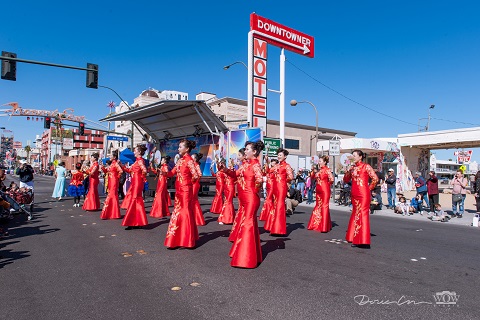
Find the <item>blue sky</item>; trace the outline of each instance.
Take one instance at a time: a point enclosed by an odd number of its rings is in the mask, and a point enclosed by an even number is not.
[[[315,37],[315,58],[311,59],[286,51],[286,121],[315,125],[315,113],[309,105],[302,105],[300,111],[287,105],[291,99],[312,101],[319,110],[319,126],[357,132],[359,137],[394,137],[399,134],[418,131],[419,118],[427,118],[429,106],[435,104],[430,125],[430,131],[479,126],[480,22],[478,18],[480,3],[471,1],[248,1],[84,1],[71,3],[63,1],[15,1],[3,8],[4,23],[0,35],[0,50],[17,53],[19,58],[83,67],[89,62],[99,64],[99,84],[114,88],[129,103],[143,90],[152,87],[159,90],[177,90],[187,92],[192,100],[200,91],[215,92],[219,97],[228,96],[247,99],[247,73],[243,66],[237,65],[225,71],[222,67],[235,61],[247,61],[247,34],[249,30],[249,16],[252,12]],[[96,121],[108,113],[107,102],[113,99],[118,105],[119,99],[106,89],[89,89],[85,87],[85,72],[81,71],[17,63],[17,82],[0,80],[0,104],[16,101],[24,108],[54,110],[75,109],[75,113]],[[24,143],[43,130],[42,122],[0,117],[0,125],[14,131],[16,138]],[[279,48],[269,46],[268,71],[268,88],[278,89]],[[278,94],[268,93],[268,118],[279,119]],[[439,158],[453,158],[453,150],[438,152]],[[480,151],[477,147],[472,158],[480,160]],[[381,112],[389,117],[371,111],[367,108]],[[427,120],[420,120],[423,127]]]

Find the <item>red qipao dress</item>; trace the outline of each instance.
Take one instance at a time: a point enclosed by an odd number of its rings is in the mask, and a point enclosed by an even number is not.
[[[132,194],[131,183],[132,179],[130,175],[127,175],[127,182],[124,184],[127,184],[128,182],[129,187],[128,189],[121,205],[121,209],[127,209],[132,198]],[[127,172],[128,173],[125,166],[122,166],[123,171]]]
[[[313,211],[309,221],[307,229],[325,233],[330,231],[332,228],[332,226],[329,209],[329,204],[331,193],[331,184],[333,183],[334,179],[333,175],[331,171],[327,166],[324,166],[316,173],[312,171],[311,177],[316,179],[316,204]]]
[[[198,195],[200,188],[200,182],[199,180],[202,175],[200,167],[200,166],[195,160],[195,168],[197,172],[198,179],[193,183],[193,202],[195,218],[195,223],[198,225],[203,226],[206,224],[201,207],[199,202]]]
[[[241,221],[243,217],[243,208],[241,203],[242,199],[242,198],[238,196],[238,208],[235,216],[231,231],[228,239],[230,242],[234,242],[237,238],[238,230],[237,226],[239,226]],[[237,195],[241,192],[238,179],[235,178],[236,181]],[[240,165],[237,170],[238,171],[247,163],[245,159]],[[230,174],[230,176],[235,177],[234,175]],[[232,171],[235,169],[228,169]]]
[[[290,165],[286,161],[282,161],[273,168],[275,168],[273,195],[273,204],[274,210],[271,211],[264,226],[264,229],[275,235],[287,235],[286,224],[286,209],[285,200],[288,190],[287,183],[293,179],[293,171]]]
[[[121,175],[123,171],[122,169],[116,160],[112,160],[111,165],[107,168],[109,169],[103,168],[104,173],[108,174],[108,195],[105,201],[100,218],[103,219],[120,219],[121,217],[120,209],[118,192],[119,184],[119,180]]]
[[[130,226],[134,227],[139,226],[144,226],[148,224],[144,203],[143,195],[144,185],[146,180],[146,176],[147,170],[145,166],[144,159],[140,157],[135,160],[135,163],[129,168],[125,168],[126,172],[130,173],[131,177],[131,183],[130,187],[129,192],[131,191],[131,199],[129,202],[126,214],[122,222],[122,226]]]
[[[266,221],[273,209],[274,211],[273,202],[273,188],[274,170],[271,169],[267,167],[265,177],[266,175],[266,185],[267,195],[262,208],[259,219],[261,221]]]
[[[370,228],[369,217],[371,197],[371,192],[378,182],[378,178],[373,169],[370,165],[360,162],[344,175],[344,182],[352,182],[351,194],[352,206],[353,208],[346,235],[346,239],[347,241],[357,245],[370,245]],[[369,178],[371,178],[371,182],[369,186],[368,182]]]
[[[210,212],[219,214],[222,210],[223,204],[224,189],[225,181],[225,173],[221,171],[217,171],[217,173],[213,173],[213,170],[211,175],[216,177],[216,193],[212,202]]]
[[[169,248],[183,247],[190,248],[195,247],[195,241],[199,238],[197,226],[195,222],[193,203],[193,182],[199,179],[194,161],[189,154],[186,154],[178,160],[174,168],[168,174],[169,178],[177,175],[175,186],[176,190],[174,204],[174,210],[170,219],[170,223],[168,228],[164,245]]]
[[[100,210],[100,203],[98,191],[99,179],[99,166],[98,161],[94,161],[86,172],[89,176],[89,190],[86,196],[82,209],[88,211],[95,211]]]
[[[221,212],[217,221],[226,224],[233,224],[234,221],[235,211],[233,203],[233,199],[235,192],[235,177],[229,176],[223,172],[219,171],[219,173],[221,172],[224,176],[225,181],[224,186],[225,201],[224,201]]]
[[[238,191],[238,195],[240,202],[239,212],[242,212],[242,217],[237,226],[238,231],[234,242],[230,251],[231,262],[231,266],[245,268],[255,268],[262,262],[262,254],[257,219],[257,213],[260,203],[260,199],[258,193],[263,181],[262,171],[258,159],[251,159],[242,165],[236,172],[232,170],[227,170],[226,173],[231,176],[237,178]]]
[[[156,218],[160,218],[170,216],[170,212],[168,207],[169,205],[169,194],[167,188],[167,177],[160,173],[168,173],[168,164],[162,164],[160,168],[150,170],[156,174],[157,174],[157,184],[155,196],[150,214],[150,216]]]

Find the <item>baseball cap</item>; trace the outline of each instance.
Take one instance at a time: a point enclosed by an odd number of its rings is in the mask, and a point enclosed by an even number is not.
[[[394,169],[390,168],[388,171],[390,172],[394,172]]]

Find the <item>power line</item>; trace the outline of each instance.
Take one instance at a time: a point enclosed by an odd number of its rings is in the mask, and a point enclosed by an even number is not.
[[[289,63],[298,70],[313,80],[329,90],[354,103],[363,107],[371,111],[389,118],[408,124],[418,127],[418,125],[391,116],[378,111],[363,104],[353,99],[352,99],[338,91],[328,86],[298,67],[294,64],[288,60],[286,61]],[[457,121],[435,118],[432,117],[431,119],[442,121],[455,123],[469,125],[480,126],[480,124],[475,124]]]

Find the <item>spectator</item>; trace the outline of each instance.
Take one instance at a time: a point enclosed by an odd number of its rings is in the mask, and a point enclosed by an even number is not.
[[[389,208],[393,210],[395,207],[396,184],[396,177],[394,173],[394,169],[391,167],[388,171],[388,175],[385,181],[387,185],[387,190],[388,204],[387,208]]]
[[[415,176],[414,174],[415,180],[415,187],[416,185],[417,194],[421,194],[423,199],[424,201],[425,199],[426,206],[427,208],[430,207],[428,199],[427,187],[425,179],[422,177],[420,172],[415,172]]]
[[[397,214],[401,214],[404,216],[409,215],[409,206],[404,196],[402,196],[399,198],[399,202],[395,208],[395,212],[399,213]]]
[[[430,206],[430,212],[434,213],[435,209],[435,204],[439,204],[439,196],[438,179],[435,175],[435,171],[430,171],[429,174],[430,177],[427,181],[427,187],[428,195]]]
[[[375,190],[377,194],[381,194],[381,187],[385,181],[385,175],[377,169],[376,171],[375,169],[375,173],[377,176],[378,180],[377,185],[376,185],[374,190]]]
[[[474,182],[473,187],[474,194],[476,202],[476,212],[480,212],[480,171],[477,171]]]
[[[296,189],[299,190],[303,198],[304,195],[306,178],[307,178],[305,173],[303,169],[301,168],[300,168],[295,178],[296,185]]]
[[[455,216],[462,219],[464,211],[464,203],[466,196],[466,188],[468,184],[468,180],[463,175],[463,171],[458,169],[451,183],[452,188],[452,206],[453,216]],[[458,211],[457,208],[457,203],[458,205]]]
[[[381,194],[379,193],[374,189],[371,194],[372,196],[371,202],[370,205],[370,214],[373,214],[375,210],[381,210],[382,208],[382,201]]]
[[[16,170],[16,174],[19,175],[20,183],[20,187],[23,188],[28,188],[33,190],[34,185],[33,181],[34,177],[33,175],[34,171],[32,167],[28,164],[25,162]]]
[[[422,196],[421,194],[417,194],[414,198],[411,199],[410,205],[409,212],[413,214],[414,213],[420,213],[420,215],[423,215],[422,210],[422,205],[423,201]]]
[[[293,183],[288,183],[288,188],[287,195],[285,200],[286,206],[286,212],[287,216],[289,216],[293,214],[293,212],[298,205],[302,200],[302,197],[300,193],[300,190],[294,188],[292,184]]]
[[[444,213],[440,204],[438,203],[436,205],[435,203],[433,214],[431,217],[427,217],[433,221],[435,221],[448,222],[450,219],[450,217]]]
[[[313,203],[313,194],[316,187],[316,179],[312,178],[309,174],[306,182],[307,192],[307,202],[305,203],[309,204]]]

